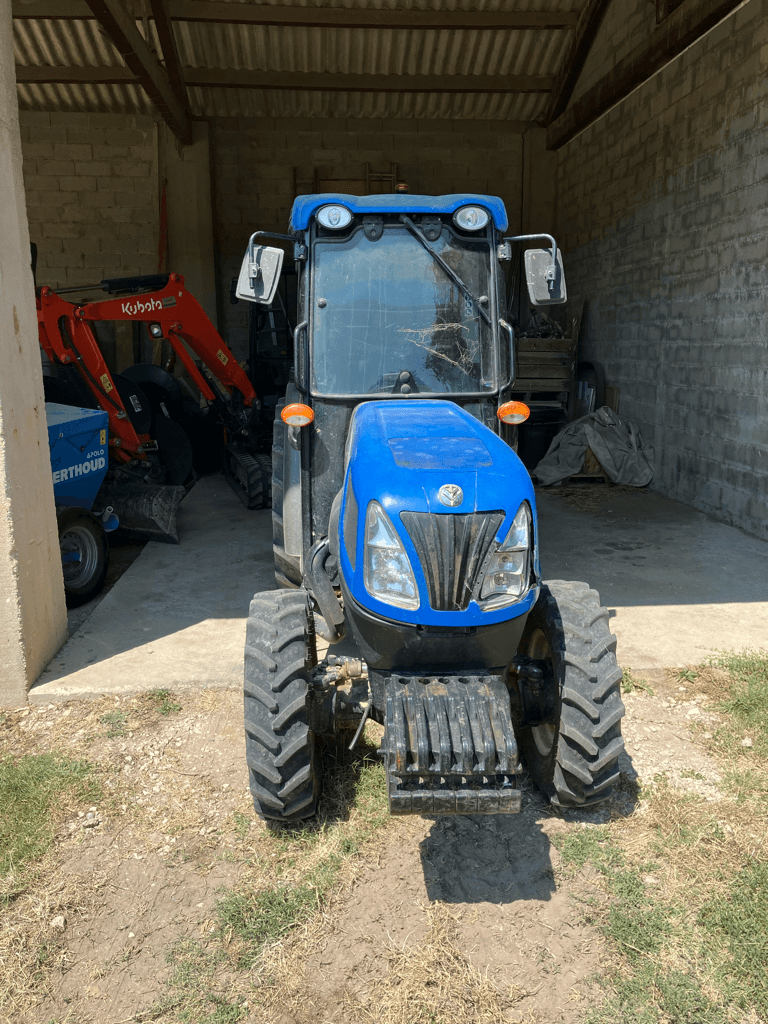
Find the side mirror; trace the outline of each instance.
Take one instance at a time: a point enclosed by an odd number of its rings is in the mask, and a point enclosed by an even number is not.
[[[285,250],[254,244],[253,237],[249,242],[241,267],[235,292],[237,298],[268,305],[274,300],[281,271]]]
[[[535,306],[562,304],[568,300],[561,252],[557,250],[554,264],[552,250],[540,249],[527,249],[524,254],[524,262],[528,292],[531,304]]]

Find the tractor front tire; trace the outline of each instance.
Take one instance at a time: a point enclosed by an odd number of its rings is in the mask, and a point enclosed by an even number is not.
[[[263,818],[292,823],[310,817],[316,813],[320,784],[315,737],[308,726],[307,619],[307,593],[303,590],[284,590],[257,594],[252,600],[247,624],[245,652],[244,703],[246,757],[255,812]]]
[[[616,661],[616,639],[609,631],[607,609],[600,606],[599,595],[585,583],[553,581],[541,586],[539,599],[529,615],[520,647],[520,653],[534,659],[547,661],[555,682],[557,694],[554,713],[550,720],[518,730],[520,749],[532,779],[553,805],[568,808],[588,807],[608,799],[619,776],[618,758],[624,747],[620,723],[625,711],[619,690],[622,673]]]

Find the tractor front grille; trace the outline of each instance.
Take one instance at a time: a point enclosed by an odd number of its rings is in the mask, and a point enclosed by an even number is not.
[[[466,514],[401,512],[400,517],[416,549],[428,589],[430,606],[435,610],[447,611],[466,610],[479,582],[479,576],[504,518],[502,510]]]

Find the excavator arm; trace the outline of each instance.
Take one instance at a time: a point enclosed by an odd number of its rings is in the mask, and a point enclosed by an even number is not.
[[[251,407],[257,400],[257,395],[247,376],[196,299],[185,289],[183,276],[171,273],[164,287],[140,294],[86,303],[75,308],[74,315],[79,321],[138,321],[147,323],[151,335],[156,338],[166,337],[203,395],[210,400],[214,400],[215,394],[184,345],[193,351],[231,396],[235,388],[241,393],[244,406]],[[120,285],[140,287],[142,282],[158,282],[158,274],[148,278],[114,279],[102,282],[101,286],[110,291],[122,290]]]
[[[91,324],[106,321],[133,321],[145,324],[152,339],[166,339],[201,394],[213,406],[228,434],[224,455],[224,472],[235,491],[248,508],[259,508],[269,503],[270,463],[254,449],[251,434],[252,415],[261,407],[252,383],[196,299],[185,288],[183,275],[167,274],[101,280],[100,284],[53,291],[45,286],[38,292],[38,316],[40,343],[53,363],[75,366],[97,403],[110,414],[110,450],[117,464],[148,459],[147,453],[158,452],[163,463],[163,453],[172,453],[178,438],[154,439],[135,430],[136,418],[118,393],[118,387],[105,362]],[[96,288],[119,295],[98,301],[71,303],[61,298],[62,292],[75,291],[81,293]],[[166,434],[171,425],[155,420],[156,429],[163,425]]]
[[[99,406],[109,414],[110,453],[117,462],[127,462],[135,458],[146,460],[146,452],[158,446],[145,434],[137,434],[110,372],[90,324],[75,316],[76,308],[49,288],[43,287],[38,294],[37,309],[40,344],[53,364],[75,367]]]

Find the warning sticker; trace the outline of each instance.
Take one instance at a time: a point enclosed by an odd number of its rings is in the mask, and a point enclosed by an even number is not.
[[[108,393],[113,390],[113,386],[107,373],[100,377],[100,380],[103,386],[105,391]]]
[[[222,362],[222,364],[226,366],[229,360],[228,356],[221,350],[218,350],[217,355],[218,359]]]
[[[131,394],[130,399],[134,409],[137,412],[141,412],[142,408],[141,404],[138,398],[135,394]]]
[[[104,428],[100,432],[100,444],[105,446],[106,442],[107,432]]]

